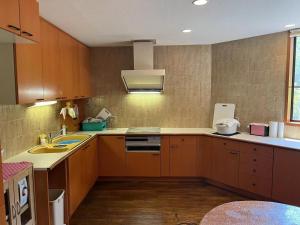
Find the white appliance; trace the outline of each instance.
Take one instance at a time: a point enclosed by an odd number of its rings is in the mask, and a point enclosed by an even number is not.
[[[165,74],[166,76],[165,69],[154,69],[153,60],[154,62],[153,47],[156,42],[153,40],[143,40],[139,41],[133,41],[134,59],[134,70],[121,70],[121,76],[127,92],[129,93],[140,92],[163,92],[164,88]]]
[[[213,129],[217,129],[216,127],[216,123],[223,119],[234,119],[235,109],[235,104],[221,103],[216,103],[214,109],[213,125],[212,126]]]
[[[223,135],[231,135],[237,133],[237,128],[240,127],[240,124],[238,120],[230,118],[224,119],[222,119],[216,122],[216,125],[217,133]]]

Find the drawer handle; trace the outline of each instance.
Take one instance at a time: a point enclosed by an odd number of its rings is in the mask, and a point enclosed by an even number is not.
[[[258,160],[254,159],[253,158],[253,162],[256,162]]]
[[[161,154],[157,153],[154,153],[151,155],[155,156],[159,156]]]
[[[124,140],[124,137],[117,137],[117,139],[122,140]]]
[[[89,145],[85,146],[83,149],[85,150],[89,148],[91,146]]]
[[[30,33],[25,31],[22,31],[22,35],[23,34],[27,36],[32,37],[34,35]]]
[[[8,24],[10,25],[7,25],[7,27],[11,29],[16,31],[20,31],[20,28],[17,27],[13,25]]]
[[[252,183],[252,186],[255,187],[257,185],[254,183]]]
[[[253,169],[253,173],[256,173],[256,169]]]
[[[16,209],[14,205],[12,205],[12,216],[14,220],[16,217]]]
[[[46,99],[42,98],[38,98],[40,99],[36,99],[36,101],[44,101]]]
[[[230,154],[234,155],[238,155],[238,152],[230,152]]]
[[[255,149],[254,147],[253,151],[257,151],[256,147]]]

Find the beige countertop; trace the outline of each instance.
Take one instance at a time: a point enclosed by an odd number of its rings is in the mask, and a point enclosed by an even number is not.
[[[92,136],[72,150],[67,152],[60,153],[38,154],[31,154],[27,150],[9,159],[5,160],[5,162],[14,162],[27,161],[33,163],[34,169],[39,170],[51,170],[57,165],[65,159],[71,155],[83,145],[87,142],[93,138],[98,135],[125,135],[127,131],[127,128],[118,128],[114,129],[109,129],[104,131],[92,132],[77,132],[80,134],[89,134]],[[279,147],[287,148],[295,150],[300,150],[300,140],[284,138],[283,139],[267,137],[261,137],[250,135],[247,133],[243,133],[229,137],[226,137],[218,135],[214,135],[215,130],[208,128],[161,128],[161,135],[206,135],[225,138],[231,140],[243,141]]]

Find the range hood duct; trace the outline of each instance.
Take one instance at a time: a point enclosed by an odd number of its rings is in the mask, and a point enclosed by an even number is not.
[[[165,73],[165,69],[153,69],[154,67],[153,63],[154,59],[154,53],[153,55],[155,41],[151,40],[152,41],[141,41],[133,41],[134,59],[134,70],[121,70],[121,76],[123,81],[126,89],[128,93],[141,92],[156,92],[161,93],[164,89]]]

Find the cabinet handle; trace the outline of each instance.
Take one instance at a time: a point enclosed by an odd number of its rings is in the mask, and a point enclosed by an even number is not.
[[[12,205],[12,216],[14,220],[16,217],[16,209],[14,205]]]
[[[23,34],[27,36],[32,37],[34,35],[30,33],[25,31],[22,31],[22,35]]]
[[[253,173],[256,173],[256,169],[253,169]]]
[[[84,150],[88,149],[90,146],[91,145],[88,145],[84,147]]]
[[[17,214],[20,215],[21,211],[21,207],[19,201],[17,201]]]
[[[254,159],[253,158],[253,162],[256,162],[258,160]]]
[[[154,153],[151,155],[155,156],[159,156],[161,154],[157,153]]]
[[[20,31],[20,28],[17,27],[13,25],[8,24],[10,25],[7,25],[8,28],[16,31]]]
[[[225,145],[226,145],[226,143],[222,143]]]
[[[253,151],[257,151],[256,147],[255,149],[254,147]]]
[[[39,98],[41,99],[36,99],[36,101],[44,101],[46,99],[43,98]]]
[[[257,185],[254,183],[252,183],[252,186],[255,187]]]
[[[125,138],[123,137],[117,137],[117,139],[122,140]]]
[[[230,154],[234,155],[238,155],[238,152],[230,152]]]

